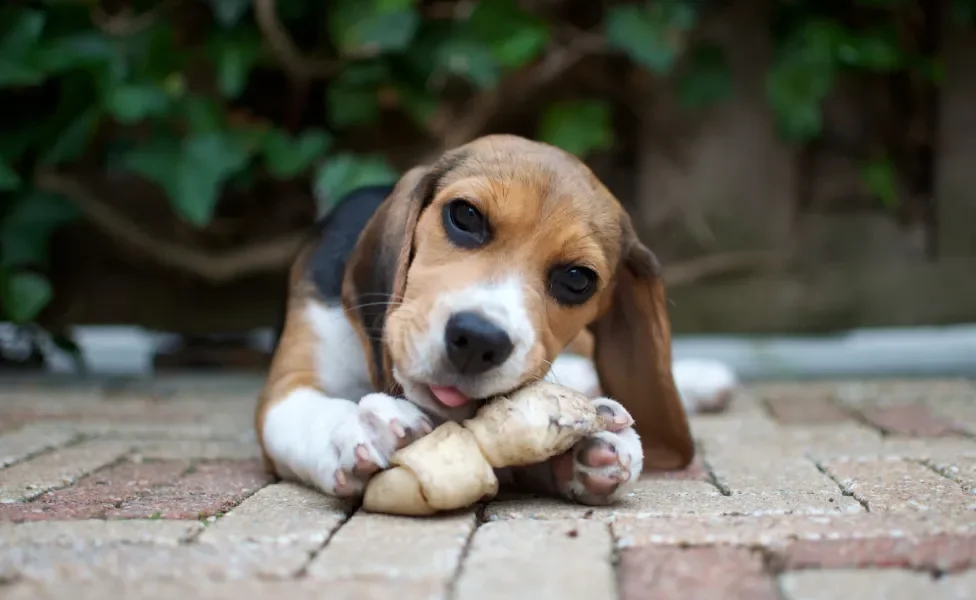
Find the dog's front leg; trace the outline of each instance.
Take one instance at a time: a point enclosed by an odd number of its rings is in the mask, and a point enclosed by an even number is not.
[[[270,407],[264,419],[262,435],[264,449],[280,477],[302,481],[319,489],[326,494],[345,497],[361,496],[369,478],[377,471],[388,466],[390,458],[395,451],[431,431],[431,423],[419,409],[409,402],[381,393],[369,394],[356,401],[328,396],[312,387],[300,387],[292,390]]]

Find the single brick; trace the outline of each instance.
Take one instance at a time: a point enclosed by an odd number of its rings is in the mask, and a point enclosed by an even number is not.
[[[323,494],[315,490],[291,482],[281,482],[264,487],[208,528],[198,541],[202,543],[233,545],[249,542],[285,544],[296,544],[310,551],[321,547],[332,534],[348,517],[351,507],[349,503]]]
[[[746,446],[741,448],[711,453],[705,459],[712,471],[719,486],[728,491],[733,498],[741,497],[742,507],[762,511],[764,503],[769,510],[790,507],[795,509],[788,512],[859,512],[863,510],[852,498],[845,496],[834,481],[819,470],[813,462],[805,457],[785,455],[763,446]]]
[[[778,596],[774,580],[763,572],[762,556],[745,548],[717,546],[690,548],[666,547],[649,547],[625,549],[620,553],[619,586],[621,600],[642,600],[650,598],[666,598],[776,600]]]
[[[62,446],[78,439],[78,434],[69,428],[61,427],[55,427],[42,423],[31,423],[12,431],[3,433],[0,437],[0,467],[5,467],[19,461],[41,452]]]
[[[833,402],[829,396],[825,395],[799,399],[777,396],[766,398],[766,406],[775,420],[786,425],[819,425],[839,423],[852,419],[850,413]]]
[[[976,523],[951,514],[900,513],[862,513],[826,515],[768,515],[719,517],[699,516],[692,517],[648,518],[621,516],[613,520],[611,526],[620,548],[649,545],[701,545],[724,544],[773,548],[783,548],[795,539],[816,540],[913,537],[942,534],[963,535],[976,534]]]
[[[460,514],[441,516],[425,519],[413,519],[359,512],[340,528],[308,567],[308,576],[319,579],[346,580],[368,578],[448,581],[458,569],[464,549],[477,524],[474,511],[466,511]]]
[[[226,512],[259,489],[270,483],[273,478],[265,472],[259,460],[249,460],[239,461],[225,460],[198,464],[190,473],[148,494],[122,502],[119,507],[106,513],[106,518],[142,518],[193,519],[212,516],[220,512]]]
[[[84,477],[71,487],[50,491],[26,503],[0,505],[0,520],[17,522],[24,521],[88,519],[102,518],[121,503],[150,494],[154,488],[175,480],[190,466],[187,461],[167,461],[136,463],[127,461]]]
[[[648,480],[689,480],[706,481],[710,478],[700,455],[696,455],[690,465],[684,469],[673,471],[657,471],[643,474],[641,479]]]
[[[203,544],[183,544],[179,545],[122,543],[116,544],[74,547],[58,545],[24,545],[6,548],[0,554],[0,572],[8,579],[19,579],[50,582],[63,581],[99,581],[113,579],[136,581],[147,579],[225,580],[238,579],[286,579],[296,576],[308,561],[308,553],[301,548],[251,544],[238,547],[231,552],[227,548]]]
[[[209,600],[266,600],[270,598],[293,600],[398,600],[444,600],[448,597],[446,586],[435,582],[412,582],[377,580],[324,582],[308,579],[280,580],[243,579],[218,581],[195,578],[186,580],[160,579],[130,580],[126,579],[107,579],[99,581],[42,582],[22,581],[3,587],[3,600],[104,600],[108,598],[124,598],[128,600],[157,600],[179,598],[205,598]]]
[[[976,496],[966,492],[956,483],[915,462],[897,459],[883,460],[838,460],[826,462],[822,465],[841,485],[847,493],[851,494],[873,512],[900,512],[913,511],[951,513],[967,512],[972,515],[976,507]]]
[[[878,570],[809,571],[783,574],[780,578],[780,586],[786,600],[835,600],[839,598],[875,598],[889,600],[917,600],[923,598],[936,598],[937,584],[929,574],[890,569]]]
[[[93,520],[32,522],[15,524],[11,523],[0,523],[0,547],[18,546],[31,544],[38,545],[91,546],[124,543],[146,543],[175,545],[185,541],[196,535],[204,526],[198,522],[186,522],[155,520],[131,520],[115,521]]]
[[[218,460],[222,459],[241,460],[260,458],[260,448],[255,442],[248,443],[226,440],[159,440],[145,443],[136,447],[134,453],[146,460]]]
[[[616,597],[616,588],[612,560],[613,549],[610,534],[606,526],[592,521],[501,521],[484,524],[476,531],[459,578],[455,585],[455,599],[472,600],[506,598],[557,598],[563,600],[587,600]]]
[[[837,486],[830,494],[794,493],[789,490],[772,489],[758,493],[737,493],[730,496],[723,495],[716,487],[703,481],[649,478],[640,480],[632,491],[616,503],[608,506],[593,507],[578,505],[559,499],[535,497],[520,497],[492,502],[485,507],[484,515],[487,520],[530,519],[587,519],[607,522],[625,516],[654,517],[792,514],[818,514],[863,513],[864,509],[856,501],[843,495]]]
[[[918,537],[885,537],[839,540],[799,540],[791,543],[776,554],[775,565],[780,570],[865,568],[902,568],[931,571],[953,572],[976,567],[976,532],[961,535],[943,534]]]
[[[20,502],[34,498],[49,490],[69,485],[82,476],[116,461],[129,451],[130,445],[123,442],[93,440],[53,452],[13,466],[0,472],[0,503]]]
[[[893,435],[924,437],[935,437],[959,434],[961,428],[953,420],[933,414],[926,406],[915,404],[910,405],[860,408],[860,413],[866,421],[888,434]]]

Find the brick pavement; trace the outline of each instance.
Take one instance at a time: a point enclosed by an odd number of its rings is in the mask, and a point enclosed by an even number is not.
[[[634,492],[616,507],[586,508],[533,497],[508,497],[474,509],[426,520],[371,515],[297,485],[272,482],[261,470],[251,428],[252,388],[184,383],[167,389],[83,386],[9,385],[0,389],[0,598],[222,598],[242,600],[268,597],[350,599],[664,599],[976,598],[976,383],[964,380],[753,384],[745,389],[727,413],[693,417],[692,426],[701,452],[687,471],[643,478]]]

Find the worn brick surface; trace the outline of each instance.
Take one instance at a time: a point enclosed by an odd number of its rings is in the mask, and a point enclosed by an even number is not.
[[[786,600],[835,600],[839,598],[854,598],[868,600],[918,600],[922,598],[929,600],[940,600],[948,597],[938,595],[938,585],[929,574],[896,570],[839,570],[837,571],[810,571],[784,574],[780,579],[780,585]]]
[[[6,547],[0,554],[0,575],[9,580],[16,578],[40,581],[98,581],[108,579],[140,580],[144,578],[202,580],[250,579],[267,578],[277,579],[295,577],[308,560],[308,553],[298,547],[253,545],[243,545],[230,552],[219,546],[202,544],[176,545],[142,544],[113,544],[109,545],[73,547],[58,545],[25,545]]]
[[[201,598],[208,600],[266,600],[270,598],[296,600],[445,600],[448,596],[443,586],[434,582],[418,581],[414,582],[377,580],[329,582],[326,589],[321,581],[305,579],[283,580],[259,580],[255,579],[218,581],[194,579],[186,580],[109,580],[99,581],[79,581],[50,583],[31,581],[19,582],[1,591],[0,595],[6,600],[102,600],[117,598],[128,600],[163,600]]]
[[[619,575],[620,600],[642,600],[652,598],[678,598],[692,600],[720,599],[741,600],[776,600],[778,596],[774,580],[763,571],[762,555],[746,549],[725,546],[694,548],[664,547],[648,547],[627,549],[620,552]]]
[[[484,515],[487,520],[508,519],[569,519],[586,518],[605,521],[625,516],[649,517],[748,515],[777,514],[822,514],[859,513],[865,511],[856,501],[844,496],[836,485],[833,494],[822,495],[793,493],[788,490],[772,490],[755,493],[740,493],[725,496],[713,485],[700,481],[674,480],[648,478],[638,482],[633,491],[616,504],[604,507],[590,507],[571,504],[562,500],[536,497],[521,497],[493,502],[485,508]]]
[[[776,556],[776,567],[783,570],[861,568],[889,568],[893,567],[932,571],[950,572],[976,568],[976,532],[960,535],[946,534],[915,536],[886,537],[840,540],[801,540],[791,543]]]
[[[967,491],[972,494],[976,494],[976,458],[962,456],[958,456],[953,458],[940,458],[926,460],[926,464],[944,476],[958,483]]]
[[[282,482],[261,489],[208,528],[199,539],[199,543],[221,544],[232,546],[242,543],[294,544],[311,551],[322,546],[337,528],[347,519],[350,508],[349,504],[294,483]]]
[[[883,460],[839,460],[827,462],[822,465],[843,487],[872,512],[889,511],[895,512],[916,511],[967,512],[976,519],[976,496],[965,491],[956,483],[934,472],[929,468],[916,462],[902,459]]]
[[[616,588],[615,577],[611,563],[613,543],[606,525],[588,521],[500,521],[483,525],[476,532],[455,589],[455,598],[462,600],[498,599],[577,600],[614,597]]]
[[[308,567],[308,576],[319,579],[342,580],[369,578],[426,580],[447,582],[459,567],[462,554],[476,525],[475,512],[467,511],[461,514],[441,516],[430,519],[416,519],[364,513],[358,513],[336,532],[328,544]]]
[[[780,423],[786,425],[826,425],[848,421],[852,419],[850,412],[836,404],[829,395],[822,395],[799,399],[794,397],[778,395],[766,398],[766,404],[773,418]]]
[[[165,461],[136,463],[127,461],[83,477],[73,486],[48,492],[28,502],[0,505],[0,520],[9,521],[64,520],[102,518],[122,503],[150,494],[154,488],[175,480],[191,465],[187,461]]]
[[[853,499],[844,495],[836,483],[818,469],[815,463],[804,457],[785,456],[762,446],[747,446],[742,448],[710,453],[706,458],[718,484],[736,500],[753,508],[752,512],[779,509],[777,512],[860,512],[864,509]],[[781,510],[791,506],[789,511]]]
[[[217,460],[221,459],[240,460],[260,458],[260,449],[257,443],[225,440],[208,441],[204,440],[157,440],[140,444],[134,449],[135,454],[147,460]]]
[[[677,545],[727,544],[779,548],[794,540],[816,540],[898,538],[908,536],[920,537],[928,535],[946,534],[968,536],[976,532],[976,521],[953,515],[921,513],[863,513],[831,515],[761,515],[757,516],[645,518],[626,516],[616,517],[610,524],[621,548],[654,544]]]
[[[913,404],[913,405],[879,407],[868,407],[860,409],[860,413],[866,421],[888,434],[910,436],[935,436],[954,435],[960,431],[961,427],[952,420],[932,413],[927,406]]]
[[[194,521],[134,520],[111,521],[98,520],[81,520],[68,522],[54,522],[0,523],[0,547],[18,546],[30,544],[47,545],[87,546],[126,543],[176,544],[188,540],[198,534],[203,527],[201,523]]]
[[[272,477],[264,471],[260,461],[254,460],[233,461],[225,460],[200,463],[189,473],[179,479],[148,494],[124,501],[118,507],[105,513],[108,518],[143,518],[158,517],[170,519],[191,519],[211,516],[229,510],[259,489],[272,481]]]
[[[104,441],[94,440],[58,450],[15,465],[0,472],[0,503],[8,503],[32,499],[51,489],[69,485],[84,475],[114,462],[122,457],[129,451],[130,445],[123,442]]]
[[[21,428],[0,434],[0,467],[5,467],[19,461],[41,452],[62,446],[77,439],[79,435],[69,428],[52,426],[42,423],[25,425]]]

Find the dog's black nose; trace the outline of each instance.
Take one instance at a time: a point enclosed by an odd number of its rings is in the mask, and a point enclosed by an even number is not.
[[[460,312],[450,316],[445,329],[445,343],[448,359],[461,374],[480,374],[500,365],[509,357],[513,350],[513,344],[507,332],[475,312]]]

